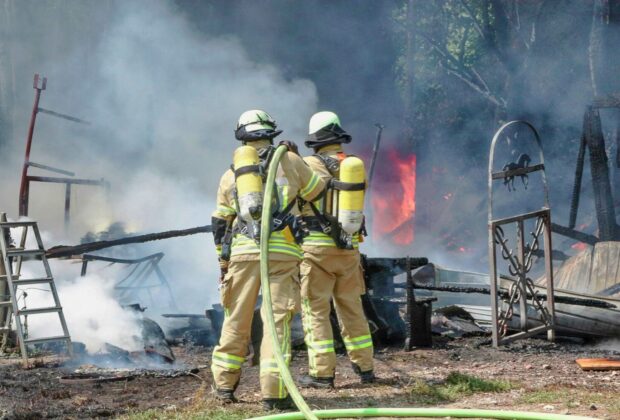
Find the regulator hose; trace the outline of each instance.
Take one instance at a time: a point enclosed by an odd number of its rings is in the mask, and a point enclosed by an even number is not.
[[[497,419],[532,420],[593,420],[592,418],[544,413],[490,410],[443,408],[367,408],[320,410],[312,411],[304,400],[294,382],[284,358],[278,338],[273,312],[269,278],[269,240],[271,232],[272,218],[272,197],[274,193],[275,179],[279,163],[282,157],[289,149],[285,146],[279,146],[274,153],[268,168],[261,219],[260,248],[260,265],[262,302],[266,315],[267,326],[270,332],[275,359],[283,381],[291,397],[300,411],[298,412],[282,413],[254,418],[249,420],[310,420],[344,418],[375,417],[443,417]]]

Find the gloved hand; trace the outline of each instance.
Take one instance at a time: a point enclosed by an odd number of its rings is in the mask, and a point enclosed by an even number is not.
[[[283,145],[287,147],[289,151],[290,151],[298,155],[299,155],[299,152],[297,144],[295,142],[288,140],[281,140],[278,145]]]
[[[219,259],[220,272],[219,285],[221,286],[228,271],[229,261]]]

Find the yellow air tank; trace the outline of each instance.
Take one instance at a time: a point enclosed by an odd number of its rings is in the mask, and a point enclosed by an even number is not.
[[[343,190],[339,191],[338,204],[338,220],[342,228],[347,234],[352,235],[356,233],[361,229],[363,221],[364,193],[363,188],[362,190],[350,191]],[[365,183],[365,170],[363,161],[357,157],[349,156],[344,159],[340,165],[340,181],[344,183],[355,184]]]
[[[263,200],[263,185],[262,178],[258,170],[249,170],[240,174],[237,172],[241,169],[259,165],[259,157],[256,149],[250,146],[241,146],[235,150],[233,157],[233,166],[236,174],[236,185],[238,205],[240,214],[239,215],[246,223],[253,225],[260,219],[261,215]]]

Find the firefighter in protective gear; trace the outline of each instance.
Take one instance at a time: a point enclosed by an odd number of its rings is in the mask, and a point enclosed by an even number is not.
[[[329,185],[324,196],[315,203],[305,203],[302,208],[302,215],[310,233],[303,242],[304,259],[301,266],[301,284],[302,312],[309,363],[309,374],[301,377],[300,386],[323,388],[333,387],[336,363],[333,334],[330,319],[331,303],[332,299],[339,319],[341,334],[354,369],[363,383],[374,382],[373,363],[373,345],[368,323],[362,307],[361,295],[365,293],[365,289],[358,247],[361,227],[346,241],[341,240],[348,235],[342,228],[342,223],[336,217],[343,204],[338,198],[344,191],[361,192],[362,197],[355,200],[358,206],[363,203],[363,190],[365,186],[362,163],[362,177],[357,179],[357,184],[348,184],[351,188],[342,187],[340,192],[335,187],[343,183],[345,166],[343,161],[354,158],[345,155],[341,144],[351,142],[351,137],[342,128],[336,113],[323,111],[313,115],[309,124],[309,135],[304,145],[314,149],[315,155],[303,158],[313,170]],[[355,163],[357,173],[354,177],[359,175],[359,158]]]
[[[262,198],[243,202],[241,195],[259,197],[256,176],[265,178],[270,159],[274,151],[273,140],[279,133],[275,122],[265,111],[251,110],[242,114],[235,132],[236,138],[242,142],[244,150],[236,151],[233,167],[225,172],[221,179],[217,195],[217,207],[212,218],[214,238],[223,275],[220,288],[225,317],[218,345],[214,348],[212,360],[216,397],[225,402],[235,402],[234,392],[239,382],[242,367],[248,352],[252,320],[260,286],[259,238],[254,237],[250,224],[260,222],[251,219],[261,212],[257,208],[241,210],[242,206],[260,206]],[[283,353],[288,362],[291,358],[290,325],[293,314],[299,310],[299,265],[303,255],[300,245],[302,233],[299,227],[300,217],[298,198],[308,201],[316,200],[323,192],[325,184],[298,155],[289,151],[283,155],[276,178],[277,195],[275,199],[272,232],[269,242],[270,283],[273,305],[273,312]],[[292,401],[288,395],[273,354],[272,341],[269,330],[265,329],[260,350],[260,381],[264,407],[268,409],[288,409],[293,407]],[[261,315],[266,325],[266,314],[261,310]],[[258,156],[258,162],[251,161]]]

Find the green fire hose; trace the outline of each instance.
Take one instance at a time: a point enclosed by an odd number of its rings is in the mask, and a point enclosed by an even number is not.
[[[347,409],[319,410],[313,412],[306,403],[296,386],[291,375],[281,350],[272,309],[272,303],[269,282],[269,238],[271,233],[270,229],[264,229],[265,226],[271,226],[272,220],[272,197],[274,192],[275,178],[280,160],[284,154],[288,150],[286,146],[279,146],[276,150],[268,169],[261,220],[260,249],[260,265],[262,300],[267,316],[267,324],[270,334],[275,358],[283,381],[288,391],[300,412],[283,413],[254,418],[249,420],[317,420],[321,418],[331,419],[340,418],[379,417],[444,417],[498,419],[531,420],[593,420],[589,418],[555,414],[511,411],[443,408],[369,408]]]
[[[508,420],[596,420],[589,417],[574,416],[544,413],[492,410],[468,409],[446,408],[360,408],[358,409],[345,409],[319,410],[314,412],[318,418],[325,419],[350,418],[371,417],[401,417],[444,418],[448,417],[457,418],[505,419]],[[283,413],[254,418],[249,420],[304,420],[304,415],[298,412],[292,413]]]
[[[260,265],[262,300],[262,304],[267,313],[267,326],[270,332],[274,354],[282,379],[295,404],[303,414],[303,418],[310,420],[317,420],[317,418],[313,413],[302,397],[293,380],[282,353],[277,333],[275,322],[273,315],[272,304],[269,281],[269,238],[272,230],[264,227],[270,227],[272,223],[272,197],[274,192],[275,178],[280,160],[288,148],[282,145],[277,148],[269,165],[266,181],[261,219],[260,248]]]

